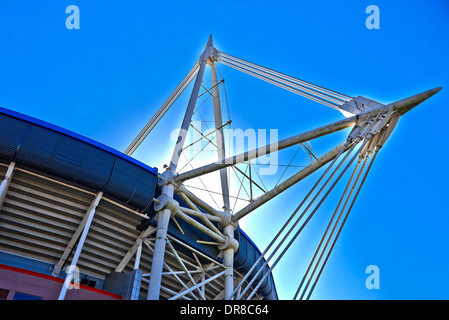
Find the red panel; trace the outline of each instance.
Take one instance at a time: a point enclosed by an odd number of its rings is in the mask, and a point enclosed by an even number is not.
[[[64,279],[59,278],[44,274],[16,267],[0,264],[0,269],[6,270],[38,278],[48,280],[53,282],[51,283],[64,283]],[[95,293],[109,297],[115,299],[121,300],[122,298],[121,296],[110,292],[95,288],[81,284],[79,284],[80,289],[86,290]],[[21,283],[19,285],[27,287],[27,284],[22,281],[16,281]],[[48,289],[54,291],[50,288],[55,287],[49,284]],[[58,284],[57,288],[60,290],[60,286]],[[13,281],[15,279],[8,279]],[[31,283],[28,285],[33,286]]]

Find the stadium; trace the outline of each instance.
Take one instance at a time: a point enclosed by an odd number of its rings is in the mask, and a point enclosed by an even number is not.
[[[124,264],[123,260],[133,247],[144,229],[149,235],[155,227],[153,199],[157,196],[158,171],[106,146],[48,123],[2,108],[1,113],[1,161],[2,190],[1,249],[1,278],[3,296],[14,292],[47,299],[57,299],[66,275],[64,271],[72,260],[87,214],[94,209],[95,213],[78,261],[80,288],[67,291],[66,299],[129,299],[147,295],[148,282],[142,281],[149,272],[152,260],[151,250],[143,250],[137,267],[135,255]],[[177,259],[197,272],[192,275],[210,278],[224,270],[216,249],[211,246],[198,244],[197,239],[212,240],[180,220],[184,235],[174,226],[170,224],[169,233],[174,251],[167,250],[167,268],[177,271],[182,270]],[[252,241],[240,230],[236,230],[240,245],[235,260],[235,271],[244,275],[249,266],[260,256],[260,252]],[[163,278],[161,298],[167,298],[182,289],[178,276],[188,283],[187,275],[178,273]],[[222,280],[210,281],[203,295],[209,299],[219,297],[223,290]],[[276,290],[271,276],[261,288],[259,296],[268,299],[276,299]],[[96,202],[99,193],[102,193],[101,201]]]
[[[148,292],[148,279],[153,261],[154,239],[157,223],[155,216],[154,201],[162,194],[157,182],[161,179],[157,169],[142,163],[125,154],[88,138],[46,122],[1,107],[0,112],[0,175],[2,179],[1,187],[0,256],[0,278],[2,299],[108,299],[129,300],[146,299]],[[160,299],[167,299],[185,290],[187,284],[205,282],[194,291],[186,293],[186,297],[208,299],[224,299],[223,273],[226,268],[216,246],[207,243],[215,240],[182,220],[168,226],[168,242],[165,253],[164,268],[170,271],[163,275],[160,287]],[[235,276],[241,278],[261,255],[259,249],[243,231],[237,228],[234,235],[239,244],[233,261]],[[278,299],[273,279],[270,274],[261,284],[256,299]],[[189,200],[176,195],[174,199],[184,208],[195,207],[193,221],[199,220],[207,214],[201,207],[191,204]],[[77,266],[74,273],[67,277],[69,265]],[[212,227],[218,223],[207,221]],[[70,285],[63,286],[66,279]],[[267,266],[262,274],[268,273]]]
[[[306,201],[321,181],[325,183],[281,241],[276,252],[300,223],[304,223],[293,237],[296,238],[346,171],[358,159],[347,188],[341,199],[347,198],[337,221],[330,220],[328,229],[333,226],[327,246],[343,214],[347,210],[325,259],[328,258],[377,154],[394,129],[400,117],[442,89],[437,88],[385,105],[363,97],[351,97],[272,70],[218,51],[214,46],[211,35],[198,61],[126,150],[121,152],[88,138],[52,124],[5,108],[0,108],[0,299],[13,300],[171,300],[183,299],[208,300],[253,299],[277,300],[278,296],[272,273],[265,255],[298,212],[298,208],[265,251],[261,252],[239,225],[239,220],[326,165],[326,170],[299,207]],[[217,79],[215,63],[220,63],[337,110],[345,115],[345,119],[278,141],[275,146],[271,144],[227,158],[222,132],[224,125],[218,87],[224,82]],[[309,150],[311,163],[272,189],[268,190],[237,212],[230,212],[229,197],[228,168],[292,146],[306,144],[311,140],[352,127],[346,141],[319,158]],[[217,162],[180,173],[176,170],[198,98],[205,93],[212,96],[215,119]],[[131,156],[191,82],[193,86],[170,163],[164,170],[146,165]],[[213,172],[218,173],[222,189],[223,211],[217,210],[185,187],[182,182]],[[207,66],[211,69],[212,81],[210,88],[203,87],[203,76]],[[344,169],[321,200],[319,196],[340,168]],[[304,215],[316,199],[318,204],[308,216]],[[250,176],[244,175],[252,186],[258,186]],[[324,262],[312,287],[312,292],[324,266]],[[330,178],[322,180],[329,172]],[[206,90],[200,94],[201,86]]]

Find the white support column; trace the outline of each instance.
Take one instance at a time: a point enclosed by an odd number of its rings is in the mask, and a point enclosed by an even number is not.
[[[234,288],[234,271],[233,267],[234,263],[234,255],[238,248],[238,244],[234,237],[235,226],[232,224],[227,224],[223,229],[223,233],[227,240],[227,245],[223,252],[223,262],[225,266],[224,293],[224,299],[227,300],[233,299],[231,295]],[[218,84],[215,65],[213,61],[210,61],[211,72],[213,91],[213,100],[215,127],[218,132],[216,133],[217,137],[218,155],[218,161],[221,161],[226,158],[223,130],[221,129],[222,125],[222,120],[220,99],[219,95]],[[227,174],[227,168],[222,168],[220,171],[220,177],[225,211],[229,216],[230,214],[229,188]]]
[[[6,196],[7,191],[9,187],[13,174],[15,166],[15,162],[11,162],[6,172],[4,180],[1,182],[0,187],[0,211],[1,209]]]
[[[174,187],[170,180],[172,180],[173,174],[176,170],[177,166],[191,120],[201,86],[207,60],[212,53],[212,43],[210,38],[203,53],[200,58],[200,66],[182,123],[172,156],[169,168],[165,173],[168,177],[162,186],[161,195],[172,200],[174,193]],[[165,248],[167,239],[167,232],[170,219],[172,213],[170,209],[162,208],[156,213],[158,223],[158,227],[156,235],[150,279],[147,300],[158,300],[160,293],[162,274],[164,263]]]
[[[233,299],[231,295],[234,289],[234,271],[233,267],[234,257],[235,251],[237,251],[238,245],[237,241],[234,239],[234,225],[229,224],[223,229],[224,235],[228,238],[229,236],[229,243],[234,245],[228,245],[226,249],[223,250],[223,263],[225,266],[224,294],[224,299],[227,300]]]
[[[211,39],[210,39],[207,45],[205,50],[200,58],[200,66],[194,85],[183,120],[175,146],[172,156],[171,162],[169,168],[174,172],[175,172],[185,140],[189,126],[191,121],[201,85],[208,57],[212,54]]]
[[[168,226],[171,214],[170,209],[165,209],[158,212],[158,227],[156,235],[151,271],[148,293],[147,300],[158,300],[159,298],[161,281],[162,277],[162,273],[164,262],[165,251],[165,247],[167,239],[167,234]]]
[[[99,192],[96,197],[92,204],[91,203],[90,211],[86,213],[88,216],[87,220],[82,232],[75,252],[69,269],[67,273],[66,278],[61,290],[58,300],[64,300],[67,291],[69,287],[73,277],[75,270],[77,264],[88,233],[96,211],[96,209],[103,195],[103,192]]]
[[[224,138],[222,126],[223,124],[221,112],[221,107],[219,93],[216,71],[214,62],[210,62],[212,83],[213,89],[213,98],[214,116],[216,132],[216,138],[218,150],[218,162],[226,158],[225,149]],[[223,199],[225,210],[230,210],[229,193],[229,189],[227,175],[227,168],[220,169],[220,177],[222,189]]]
[[[91,203],[86,212],[82,220],[73,234],[71,239],[68,243],[64,251],[59,260],[54,267],[52,275],[55,276],[59,276],[61,270],[73,249],[77,243],[82,233],[86,226],[87,222],[89,218],[89,212],[96,207],[98,195],[97,194],[97,198]],[[102,199],[102,192],[100,197]]]
[[[139,269],[141,256],[142,250],[142,244],[140,244],[137,249],[135,261],[134,266],[134,270],[138,270]]]

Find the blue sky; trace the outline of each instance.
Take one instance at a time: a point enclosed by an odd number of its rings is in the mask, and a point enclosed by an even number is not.
[[[448,57],[449,5],[445,0],[411,1],[164,1],[4,1],[0,2],[0,105],[61,126],[123,151],[195,63],[212,33],[217,49],[230,54],[351,96],[361,95],[385,104],[442,85],[442,91],[402,117],[394,133],[380,153],[340,237],[312,298],[317,299],[448,299],[448,227],[449,223],[447,198],[447,134],[444,120],[448,117],[449,61]],[[226,89],[233,128],[277,129],[280,139],[344,118],[339,112],[241,73],[220,64],[218,69],[226,80]],[[268,205],[245,218],[244,229],[262,250],[269,242],[268,234],[274,234],[318,177],[314,176],[290,189]],[[275,271],[278,292],[282,299],[291,299],[325,222],[325,211],[311,225]],[[168,133],[180,125],[188,98],[188,89],[134,156],[152,166],[160,166],[171,152]],[[80,8],[80,30],[67,30],[65,8],[72,3]],[[380,8],[380,30],[367,30],[365,8],[373,4]],[[312,144],[319,156],[344,139],[346,131]],[[365,268],[376,264],[380,271],[380,290],[367,290]],[[279,155],[279,162],[288,163],[296,148]],[[294,158],[297,165],[307,164],[307,158]],[[277,179],[273,177],[266,182],[272,185]],[[292,174],[299,168],[290,168],[287,174]]]

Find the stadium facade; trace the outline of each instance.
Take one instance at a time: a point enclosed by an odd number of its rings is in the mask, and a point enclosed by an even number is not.
[[[294,297],[309,299],[356,200],[375,159],[403,115],[441,90],[441,86],[386,105],[360,96],[352,97],[327,89],[219,51],[213,46],[211,35],[205,49],[192,69],[123,153],[90,139],[43,121],[0,107],[0,299],[104,299],[127,300],[189,299],[202,300],[278,299],[276,288],[271,272],[346,172],[353,167],[349,180]],[[227,158],[223,136],[223,123],[218,86],[224,81],[218,82],[215,63],[220,63],[342,112],[346,118]],[[345,141],[320,157],[311,157],[311,163],[258,197],[236,212],[231,212],[227,169],[238,164],[250,165],[251,160],[352,127]],[[263,254],[239,226],[240,220],[324,166],[328,166],[321,176],[267,247]],[[192,81],[193,87],[170,162],[163,173],[131,157],[133,153]],[[192,119],[198,97],[207,93],[212,96],[218,161],[183,172],[177,171],[177,166]],[[219,173],[224,207],[217,210],[187,189],[183,182],[212,173]],[[203,87],[203,76],[207,66],[211,68],[212,88]],[[250,185],[256,185],[250,176],[245,176]],[[306,207],[302,207],[316,191]],[[270,266],[269,261],[276,256],[276,260]],[[201,86],[207,91],[200,94]],[[334,222],[337,211],[341,212]]]
[[[151,234],[157,227],[153,200],[159,196],[158,171],[122,153],[95,141],[52,124],[0,107],[0,175],[1,179],[0,218],[0,294],[2,299],[58,299],[64,286],[68,268],[76,264],[76,271],[64,295],[64,299],[113,299],[117,300],[146,299],[154,244],[151,240]],[[214,240],[180,219],[179,228],[171,222],[168,230],[169,244],[166,248],[164,270],[171,270],[162,276],[160,299],[167,299],[184,290],[183,283],[212,279],[194,292],[190,292],[190,298],[201,296],[206,299],[223,299],[223,277],[217,277],[224,269],[218,248],[206,243]],[[234,259],[234,275],[241,278],[262,254],[248,236],[238,228],[234,234],[240,245]],[[258,290],[256,299],[278,299],[273,279],[270,274]],[[145,231],[148,236],[137,249],[136,243]],[[182,205],[187,206],[179,196],[174,197]]]

